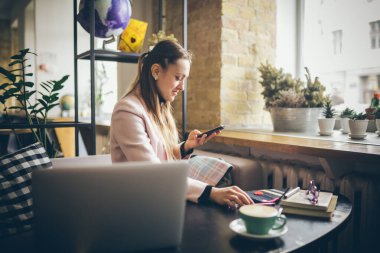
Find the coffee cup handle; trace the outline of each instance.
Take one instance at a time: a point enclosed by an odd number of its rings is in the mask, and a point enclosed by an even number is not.
[[[287,221],[286,216],[282,214],[281,215],[277,217],[274,225],[272,228],[274,230],[280,229],[284,227]]]

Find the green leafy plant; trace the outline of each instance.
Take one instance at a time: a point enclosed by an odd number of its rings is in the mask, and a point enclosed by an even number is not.
[[[323,105],[323,109],[322,113],[325,118],[334,118],[336,116],[336,112],[334,108],[332,106],[332,101],[330,97],[326,97],[324,102]]]
[[[346,108],[341,112],[340,117],[343,118],[352,118],[355,113],[354,110],[347,107],[348,108]]]
[[[312,107],[322,107],[325,98],[323,94],[326,88],[320,83],[318,76],[312,79],[309,69],[305,67],[307,83],[306,84],[299,79],[295,79],[289,74],[285,74],[282,68],[278,69],[272,66],[268,63],[262,65],[258,68],[261,74],[261,78],[260,83],[264,89],[261,94],[264,96],[266,108],[275,107],[305,107],[303,108]],[[299,98],[303,96],[303,99]]]
[[[367,114],[366,114],[362,112],[360,113],[354,113],[354,114],[352,118],[352,119],[357,120],[366,120],[367,118]]]
[[[282,68],[278,69],[274,67],[268,63],[265,64],[263,64],[258,68],[261,73],[261,79],[260,83],[264,89],[261,94],[264,96],[265,102],[265,106],[268,108],[272,107],[274,102],[280,98],[280,91],[293,90],[297,94],[302,90],[302,84],[301,80],[292,78],[291,74],[285,74]],[[283,107],[287,107],[288,105],[282,104]]]
[[[58,91],[64,87],[63,84],[68,78],[68,74],[64,76],[58,81],[53,80],[40,83],[42,90],[37,92],[34,88],[34,83],[27,80],[27,77],[32,77],[33,73],[28,72],[28,68],[32,66],[27,64],[28,59],[25,57],[29,54],[37,55],[24,48],[16,54],[10,57],[11,62],[8,65],[9,69],[7,69],[0,67],[0,72],[5,78],[6,82],[0,84],[0,89],[3,93],[0,97],[0,102],[3,106],[3,118],[11,124],[11,118],[10,111],[13,110],[20,112],[25,116],[26,121],[35,141],[42,143],[51,158],[57,155],[58,149],[54,143],[52,145],[52,149],[48,147],[48,137],[47,129],[42,127],[38,127],[38,125],[47,123],[48,117],[48,112],[58,105],[59,105],[59,95]],[[8,106],[7,100],[16,100],[18,105]],[[16,136],[17,137],[16,131],[12,129]],[[19,145],[21,145],[19,138]]]
[[[307,83],[305,88],[302,91],[304,94],[306,102],[306,107],[322,107],[324,102],[325,98],[323,94],[326,88],[321,84],[318,77],[315,77],[314,82],[312,79],[309,69],[305,66],[306,73],[305,75],[307,79]]]
[[[297,93],[292,89],[287,90],[279,91],[279,98],[272,102],[272,106],[275,107],[282,107],[297,108],[302,107],[305,103],[305,99],[303,95],[299,93]]]

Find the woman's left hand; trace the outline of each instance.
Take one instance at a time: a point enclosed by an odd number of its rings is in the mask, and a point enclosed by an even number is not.
[[[202,145],[206,143],[220,133],[220,131],[215,132],[208,136],[205,134],[200,137],[197,137],[198,134],[202,134],[201,133],[200,131],[195,129],[189,133],[188,139],[186,140],[185,147],[186,150],[190,150],[191,149]]]

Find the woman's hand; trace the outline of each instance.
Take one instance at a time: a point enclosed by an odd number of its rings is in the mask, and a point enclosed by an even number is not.
[[[210,199],[216,203],[222,205],[227,205],[232,208],[236,208],[236,204],[240,206],[254,203],[252,199],[249,197],[247,193],[236,186],[229,186],[231,187],[219,188],[213,187],[210,194]]]
[[[220,131],[217,131],[208,136],[205,134],[200,137],[197,137],[198,134],[202,134],[201,133],[200,131],[195,129],[189,133],[188,139],[186,140],[185,147],[186,150],[190,150],[191,149],[202,145],[206,143],[220,133]]]

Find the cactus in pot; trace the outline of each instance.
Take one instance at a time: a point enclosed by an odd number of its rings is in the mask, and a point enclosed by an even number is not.
[[[322,115],[325,117],[323,118],[318,119],[318,122],[320,130],[319,134],[324,136],[328,136],[332,135],[335,123],[335,117],[336,113],[333,107],[332,106],[332,101],[330,97],[327,97],[324,99]]]
[[[368,121],[367,116],[365,113],[361,112],[362,113],[354,113],[353,117],[349,121],[350,135],[349,133],[350,138],[355,139],[364,139],[366,136],[366,132],[368,125],[369,119]]]
[[[354,110],[347,107],[342,111],[340,115],[341,121],[341,125],[342,127],[341,132],[344,134],[348,134],[350,131],[348,121],[353,117],[355,113]]]

